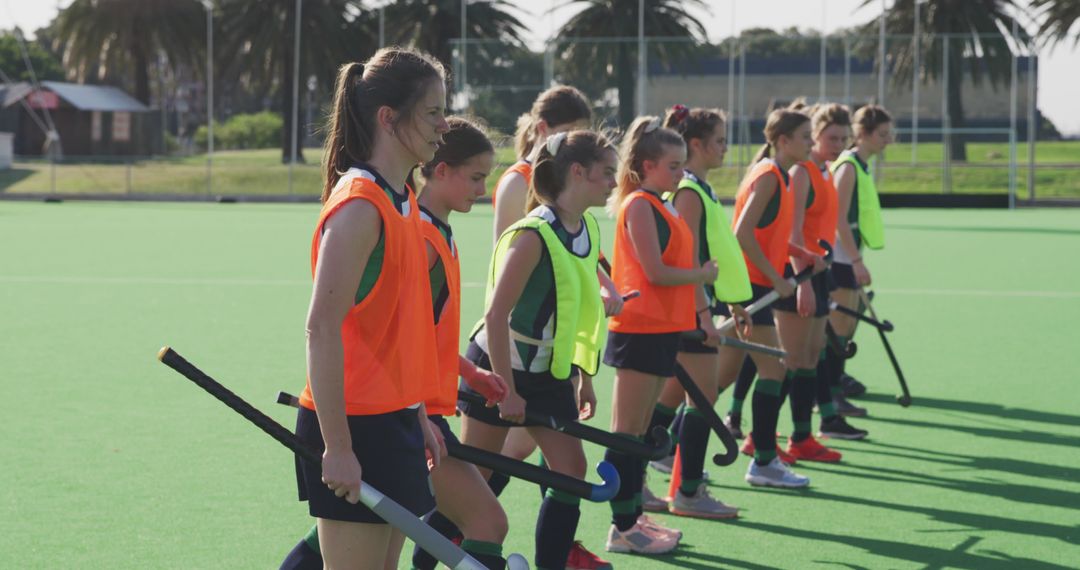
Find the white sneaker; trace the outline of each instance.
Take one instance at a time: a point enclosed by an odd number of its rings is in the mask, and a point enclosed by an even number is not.
[[[681,530],[676,529],[664,526],[649,517],[648,515],[642,514],[637,520],[637,524],[641,525],[646,531],[666,537],[674,538],[677,542],[682,539],[683,534]]]
[[[751,460],[745,478],[748,483],[755,486],[765,486],[789,488],[800,488],[807,487],[810,482],[809,478],[792,472],[789,467],[777,458],[773,458],[767,466],[759,466],[756,461]]]
[[[663,554],[671,551],[678,545],[676,540],[659,536],[648,532],[639,524],[625,531],[619,531],[614,524],[610,528],[605,547],[608,552],[648,554]]]
[[[705,483],[701,483],[692,496],[685,496],[681,491],[676,491],[675,496],[669,504],[669,511],[675,515],[699,518],[716,519],[734,518],[738,516],[739,509],[712,498]]]
[[[668,502],[662,498],[655,496],[648,487],[647,480],[643,483],[642,490],[642,510],[649,512],[667,512],[668,508]]]
[[[675,457],[673,454],[662,459],[650,461],[649,466],[662,473],[668,474],[672,473]]]

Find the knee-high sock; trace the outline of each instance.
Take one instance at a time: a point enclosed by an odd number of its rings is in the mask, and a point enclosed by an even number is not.
[[[831,363],[828,354],[832,349],[827,348],[823,349],[819,358],[815,383],[815,388],[816,399],[819,409],[822,421],[827,421],[837,415],[830,384],[831,376]]]
[[[636,524],[635,503],[635,497],[640,498],[641,484],[638,480],[639,472],[637,459],[630,455],[609,449],[605,453],[604,459],[614,466],[620,477],[621,484],[617,493],[610,502],[612,513],[612,523],[621,531],[627,530]],[[635,437],[625,434],[620,434],[626,437]]]
[[[654,409],[650,423],[646,432],[646,437],[649,438],[654,428],[659,427],[670,431],[673,435],[673,440],[677,437],[673,434],[677,434],[675,422],[678,421],[678,415],[677,408],[670,408],[658,402]],[[674,449],[670,452],[674,454]]]
[[[510,481],[510,476],[497,472],[492,472],[487,482],[493,493],[498,498]]]
[[[682,404],[679,408],[671,424],[672,440],[672,448],[670,452],[671,457],[675,454],[675,448],[679,441],[679,433],[681,432],[681,428],[685,415],[686,406]]]
[[[687,407],[685,411],[679,439],[680,443],[680,450],[682,481],[680,488],[680,492],[687,496],[693,495],[703,479],[703,469],[710,432],[710,428],[702,412],[695,408]]]
[[[767,465],[776,455],[776,440],[775,436],[779,413],[783,401],[781,396],[783,381],[761,378],[756,384],[753,396],[752,405],[753,416],[752,421],[752,435],[755,451],[755,461],[760,465]]]
[[[458,527],[440,512],[435,511],[424,517],[425,522],[443,536],[449,539],[452,539],[462,534]],[[430,554],[417,546],[414,549],[412,560],[412,567],[418,570],[434,570],[439,562]]]
[[[461,548],[483,565],[489,570],[504,570],[506,566],[506,561],[502,554],[502,548],[501,544],[467,539],[462,541]]]
[[[816,369],[800,369],[795,372],[791,392],[791,412],[794,428],[791,438],[794,442],[802,442],[811,435],[811,418],[817,382]]]
[[[535,538],[535,563],[538,569],[564,570],[573,543],[580,516],[580,498],[554,490],[549,491],[541,506],[537,522]]]
[[[741,414],[743,409],[744,402],[753,384],[757,371],[756,367],[751,358],[746,357],[743,363],[736,381],[733,393],[733,397],[729,413],[734,414]]]
[[[280,570],[322,570],[324,563],[320,551],[317,530],[317,526],[313,526],[303,540],[302,540],[294,546],[280,566]]]

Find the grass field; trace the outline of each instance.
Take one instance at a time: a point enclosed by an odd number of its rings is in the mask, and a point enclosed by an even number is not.
[[[309,296],[309,237],[317,211],[314,205],[237,205],[153,203],[0,203],[0,360],[5,366],[0,385],[8,399],[0,477],[0,568],[274,568],[312,522],[295,496],[292,458],[286,450],[154,359],[157,349],[166,343],[289,427],[294,413],[272,403],[278,389],[299,391],[304,379],[304,318]],[[801,492],[750,489],[742,480],[746,458],[726,469],[711,467],[713,494],[744,509],[736,522],[712,522],[660,517],[686,534],[674,555],[655,558],[609,556],[619,570],[668,568],[1045,569],[1080,567],[1080,414],[1077,410],[1077,324],[1080,320],[1080,209],[1019,211],[887,210],[888,248],[868,255],[878,294],[876,309],[898,327],[891,338],[915,396],[915,406],[904,410],[892,402],[897,384],[876,336],[864,329],[857,337],[860,349],[848,369],[870,386],[870,418],[857,422],[872,433],[868,442],[833,442],[846,456],[838,466],[800,465],[797,470],[812,477],[812,488]],[[491,209],[454,219],[466,275],[463,327],[470,327],[482,310],[479,276],[490,252]],[[503,496],[512,526],[507,549],[531,556],[537,497],[535,488],[515,481]],[[601,552],[610,510],[604,505],[585,504],[578,537]],[[602,403],[596,425],[607,427],[612,371],[603,369],[596,382]],[[653,489],[660,492],[667,479],[651,474]],[[601,449],[588,446],[591,463],[601,459]],[[780,430],[791,429],[786,406]],[[610,245],[610,222],[603,229]]]
[[[43,161],[18,161],[11,170],[0,171],[0,194],[48,193],[53,186],[63,193],[117,193],[203,195],[207,192],[205,155],[184,158],[135,160],[130,163],[71,160],[55,167]],[[288,193],[288,166],[281,163],[279,149],[215,152],[213,173],[214,195],[284,195]],[[888,149],[881,188],[883,192],[942,193],[942,144],[922,142],[918,147],[916,164],[912,166],[910,144],[898,143]],[[1000,143],[968,143],[969,162],[952,164],[951,176],[954,193],[1007,193],[1009,188],[1008,145]],[[1041,198],[1080,198],[1080,141],[1039,142],[1036,148],[1036,197]],[[316,196],[321,190],[319,162],[321,155],[320,149],[307,149],[304,154],[309,163],[294,167],[294,194]],[[708,177],[715,190],[723,196],[733,196],[743,171],[740,167],[728,166],[714,171]],[[1027,198],[1026,147],[1019,147],[1017,185],[1020,198]],[[512,148],[502,146],[498,152],[496,175],[489,177],[489,186],[493,187],[503,169],[515,161]],[[739,148],[735,145],[728,151],[731,164],[739,163]],[[742,156],[747,163],[758,148],[744,147]]]

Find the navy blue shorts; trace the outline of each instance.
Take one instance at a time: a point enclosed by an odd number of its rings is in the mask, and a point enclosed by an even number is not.
[[[680,338],[680,342],[678,352],[693,354],[718,354],[718,348],[705,345],[702,341]],[[696,318],[697,327],[700,328],[701,320],[701,313],[697,313]],[[713,307],[709,314],[715,314],[716,309]],[[724,309],[726,312],[726,305]]]
[[[831,267],[832,274],[836,288],[851,289],[857,289],[858,287],[854,274],[852,265],[834,262]]]
[[[577,420],[579,416],[573,382],[569,379],[559,380],[548,372],[534,373],[517,370],[513,370],[513,378],[515,390],[526,402],[527,410],[566,420]],[[500,419],[498,406],[472,405],[468,402],[458,401],[458,407],[466,416],[489,425],[505,427],[518,427],[520,425]],[[469,343],[465,357],[482,369],[491,370],[490,357],[474,342]],[[463,383],[459,390],[472,394],[480,395]],[[571,378],[579,373],[577,367],[572,367]]]
[[[810,281],[813,291],[815,299],[815,310],[814,317],[826,317],[829,313],[830,292],[834,287],[830,288],[831,282],[829,270],[813,275]],[[778,299],[772,306],[774,310],[793,313],[797,313],[797,294],[790,297]],[[785,268],[785,277],[789,277],[794,274],[793,270],[789,264]]]
[[[369,484],[419,517],[431,511],[436,506],[431,490],[422,432],[417,409],[405,409],[384,414],[356,416],[347,416],[354,451],[362,468],[362,481]],[[385,524],[382,519],[362,503],[352,504],[337,496],[322,482],[320,466],[297,458],[296,465],[299,499],[309,503],[309,512],[312,517],[351,522]],[[325,449],[316,413],[301,406],[297,414],[296,434],[305,444],[321,455]]]
[[[677,352],[679,352],[681,332],[648,334],[644,333],[622,333],[609,331],[603,362],[609,366],[619,369],[628,369],[657,376],[668,377],[674,376]]]
[[[460,443],[458,438],[451,428],[445,416],[439,415],[429,415],[428,418],[440,431],[443,437],[445,442]]]

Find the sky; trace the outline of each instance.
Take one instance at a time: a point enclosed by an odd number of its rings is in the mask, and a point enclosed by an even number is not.
[[[803,28],[825,29],[830,32],[866,22],[881,12],[878,3],[860,9],[863,0],[705,0],[708,11],[693,9],[692,13],[706,25],[710,40],[715,41],[732,34],[732,9],[734,4],[734,33],[754,27],[786,28],[792,26]],[[1038,89],[1039,108],[1064,134],[1080,136],[1080,75],[1080,48],[1064,42],[1052,50],[1043,50]],[[523,20],[531,24],[527,32],[527,39],[533,46],[537,46],[579,9],[574,7],[551,10],[554,6],[567,4],[566,0],[506,0],[519,10]],[[48,23],[56,14],[60,5],[66,5],[69,0],[0,0],[0,29],[9,29],[17,24],[28,33]],[[637,6],[632,0],[623,0],[631,10]],[[629,30],[627,35],[633,35],[637,30]]]

